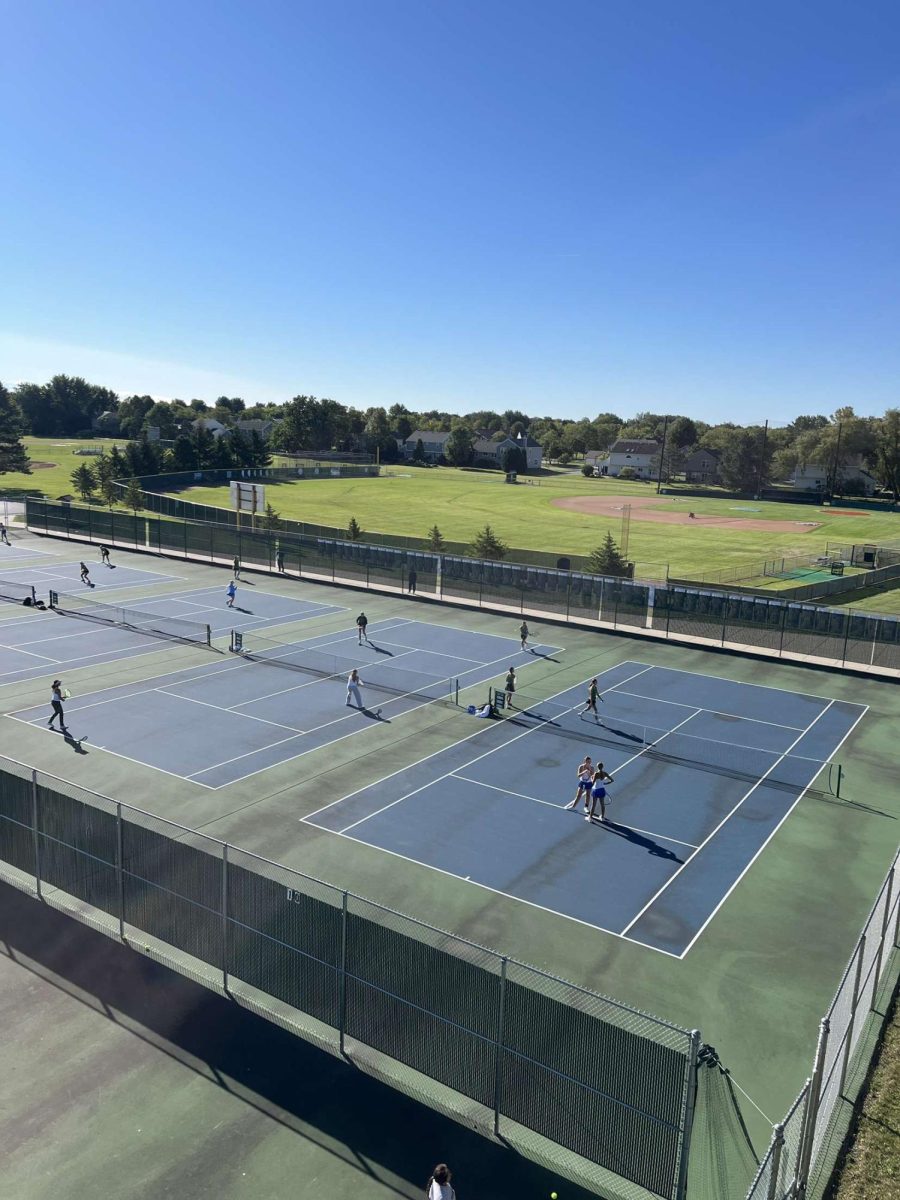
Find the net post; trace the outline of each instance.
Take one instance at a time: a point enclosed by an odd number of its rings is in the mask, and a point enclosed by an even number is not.
[[[500,984],[498,1002],[497,1035],[495,1050],[494,1111],[494,1136],[500,1139],[500,1115],[502,1084],[502,1061],[505,1021],[506,990],[508,959],[505,955],[501,960],[500,973]]]
[[[116,806],[116,873],[119,915],[119,935],[120,941],[125,942],[125,903],[124,884],[122,808],[121,803],[117,801]]]
[[[873,969],[874,973],[870,1011],[875,1011],[877,1002],[878,983],[880,979],[884,948],[887,937],[887,932],[893,891],[893,887],[896,865],[893,865],[886,881],[887,893],[885,899],[884,910],[876,955]]]
[[[840,1076],[839,1094],[843,1094],[852,1046],[854,1026],[858,1006],[862,967],[865,954],[866,934],[864,930],[857,944],[857,958],[852,995],[850,1013],[843,1052]]]
[[[42,892],[40,861],[40,847],[38,829],[38,794],[37,771],[33,768],[31,772],[32,798],[32,832],[35,866],[36,893],[38,900],[43,899]]]
[[[459,704],[459,680],[457,677],[453,682],[454,702],[458,707]]]
[[[687,1193],[687,1186],[691,1136],[696,1105],[698,1065],[700,1046],[700,1030],[691,1030],[689,1051],[686,1061],[686,1069],[684,1100],[682,1116],[682,1128],[681,1149],[675,1193],[675,1200],[685,1200]]]
[[[222,924],[221,928],[222,942],[222,958],[223,990],[227,993],[229,989],[229,959],[228,874],[229,861],[228,856],[228,843],[223,843],[222,850],[221,908]]]
[[[837,798],[841,798],[842,778],[843,770],[842,765],[840,762],[836,764],[837,768],[836,791],[835,793]]]
[[[770,1175],[765,1200],[778,1200],[777,1193],[777,1186],[784,1143],[784,1125],[780,1123],[773,1126],[773,1133],[770,1151]]]
[[[211,628],[209,624],[205,625],[206,633],[206,645],[211,648],[212,641],[211,634]]]
[[[339,1051],[342,1057],[346,1058],[345,1037],[347,1001],[347,989],[346,985],[347,973],[347,935],[348,913],[348,893],[344,890],[342,897],[339,984]]]
[[[824,1017],[820,1024],[813,1071],[810,1082],[804,1114],[798,1157],[793,1183],[793,1191],[799,1198],[805,1195],[819,1104],[823,1071],[829,1036],[830,1022],[828,1017]]]

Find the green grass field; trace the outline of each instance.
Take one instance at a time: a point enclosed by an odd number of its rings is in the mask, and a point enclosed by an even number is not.
[[[114,446],[123,444],[123,439],[86,439],[44,438],[26,437],[24,441],[32,466],[31,474],[9,473],[0,476],[0,496],[39,495],[54,499],[64,495],[76,495],[75,490],[71,482],[71,473],[80,465],[93,463],[97,460],[91,456],[78,455],[74,451],[90,446],[103,446],[108,451]]]
[[[488,522],[508,544],[563,553],[591,553],[609,530],[619,540],[620,519],[572,512],[553,507],[552,500],[570,496],[621,496],[625,499],[656,494],[653,485],[583,478],[579,475],[557,475],[541,478],[541,486],[507,486],[498,473],[461,471],[452,468],[393,470],[397,473],[382,478],[301,480],[266,486],[266,498],[283,517],[344,528],[353,516],[365,531],[424,536],[436,522],[446,539],[467,542]],[[776,553],[819,552],[827,541],[868,542],[900,537],[900,514],[879,513],[845,516],[821,512],[815,506],[772,502],[754,502],[752,518],[792,521],[818,520],[822,525],[808,532],[786,528],[783,532],[653,524],[632,518],[628,557],[638,563],[668,563],[672,574],[708,571]],[[665,511],[684,512],[688,506],[699,514],[741,517],[741,501],[691,498],[662,506]],[[177,493],[182,498],[224,507],[229,505],[228,489],[196,487]]]

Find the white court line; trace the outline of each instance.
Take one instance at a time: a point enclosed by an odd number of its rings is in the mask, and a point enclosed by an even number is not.
[[[5,650],[11,652],[18,653],[41,660],[48,663],[52,663],[56,661],[54,658],[34,652],[29,651],[19,646],[1,646],[0,651]],[[4,674],[14,673],[12,672],[6,672]],[[17,669],[27,669],[23,667]],[[26,643],[29,644],[36,644],[34,643]]]
[[[789,725],[757,718],[749,717],[738,714],[729,713],[719,710],[703,707],[700,711],[714,715],[723,716],[731,720],[741,720],[758,724],[769,725],[786,730],[799,730],[803,727]],[[682,707],[697,707],[693,705],[634,692],[623,691],[619,694],[650,700],[656,703],[667,704]]]
[[[412,770],[431,759],[486,733],[497,726],[489,724],[475,730],[464,738],[422,757],[409,765],[398,769],[369,784],[367,784],[344,796],[332,801],[304,817],[298,819],[302,822],[312,823],[312,819],[328,809],[351,798],[396,776]],[[622,662],[615,664],[599,674],[598,679],[622,666],[641,665],[632,660],[623,660]],[[554,695],[561,695],[580,685],[574,684],[563,689]],[[642,671],[628,677],[623,683],[652,668],[644,665]],[[516,739],[511,738],[495,749],[501,749]],[[468,760],[459,767],[467,767],[473,760]],[[551,701],[554,696],[548,697]],[[524,732],[532,732],[531,729]]]
[[[814,699],[821,702],[831,699],[833,701],[837,699],[822,695],[791,690],[764,684],[747,683],[747,681],[717,674],[712,674],[680,668],[676,668],[660,665],[656,665],[657,670],[678,674],[687,674],[707,680],[719,680],[738,684],[743,687],[748,687],[762,691],[773,691],[785,696],[800,696]],[[799,665],[788,660],[775,660],[776,664],[783,663],[790,667]]]
[[[196,782],[198,776],[213,771],[218,770],[231,763],[256,754],[266,753],[278,746],[299,738],[306,736],[299,731],[295,731],[292,737],[285,738],[270,744],[211,765],[183,777]],[[274,764],[268,764],[259,770],[267,769],[271,766],[278,765],[287,760],[280,760]],[[227,786],[239,780],[228,780],[226,784],[216,786]],[[258,770],[249,774],[257,774]],[[301,757],[297,755],[291,757]]]
[[[199,700],[194,697],[182,696],[162,688],[147,689],[161,695],[210,708],[218,712],[222,711],[220,706]],[[296,734],[302,734],[307,731],[277,722],[242,713],[237,715],[242,719],[248,719],[269,725],[275,728],[292,731]]]
[[[563,919],[595,931],[599,931],[654,951],[668,957],[678,959],[679,956],[655,946],[648,945],[627,937],[618,932],[535,902],[452,872],[421,861],[396,851],[371,843],[342,831],[328,830],[320,826],[313,826],[325,832],[333,834],[375,851],[387,854],[425,869],[480,889]]]
[[[831,699],[828,703],[790,745],[752,786],[730,811],[706,837],[697,848],[637,914],[622,931],[624,937],[627,933],[687,866],[724,826],[743,804],[802,739],[831,707],[836,701]]]
[[[685,957],[738,885],[773,838],[818,777],[818,770],[810,781],[797,796],[785,813],[758,848],[750,860],[732,883],[682,952],[681,958]],[[829,760],[834,757],[869,710],[869,705],[859,706],[854,704],[854,707],[862,707],[862,711],[828,756]]]
[[[339,832],[345,832],[380,814],[386,810],[450,776],[459,768],[454,768],[431,780],[425,784],[394,800],[371,813],[351,823]],[[474,758],[461,765],[463,767],[468,767],[474,763],[494,753],[497,748],[491,747]],[[516,741],[535,732],[535,728],[529,728],[509,739],[504,745],[502,749]],[[649,666],[643,670],[650,670]],[[636,674],[642,674],[642,670]],[[609,691],[615,689],[610,687]],[[617,770],[622,769],[617,766]]]
[[[499,792],[504,795],[520,798],[550,807],[558,811],[568,811],[568,805],[563,805],[490,784],[453,772],[450,777],[478,786]],[[644,835],[691,848],[696,848],[695,844],[690,843],[651,831],[628,825],[624,821],[618,823],[622,827]]]

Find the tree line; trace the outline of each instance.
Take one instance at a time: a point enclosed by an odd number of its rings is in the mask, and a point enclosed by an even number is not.
[[[280,404],[247,404],[242,398],[221,396],[211,405],[199,399],[160,401],[146,395],[120,398],[114,391],[74,376],[58,375],[45,384],[21,383],[9,391],[0,387],[0,456],[12,431],[37,436],[73,436],[91,434],[94,420],[110,413],[124,438],[139,440],[153,427],[174,444],[169,458],[156,463],[156,470],[263,465],[267,452],[377,451],[382,461],[393,462],[400,456],[399,444],[417,430],[451,432],[445,447],[446,460],[454,466],[472,465],[476,437],[499,438],[525,433],[541,444],[545,459],[562,462],[583,457],[588,451],[605,451],[618,438],[666,440],[659,468],[663,479],[678,475],[689,452],[703,448],[717,451],[722,482],[736,490],[756,492],[773,482],[786,480],[797,466],[818,465],[825,469],[829,490],[853,494],[860,482],[842,476],[853,463],[869,471],[883,489],[900,496],[900,409],[888,409],[881,417],[858,417],[850,406],[830,414],[800,415],[789,423],[767,427],[729,422],[709,424],[681,414],[642,412],[626,420],[609,411],[581,420],[532,416],[521,410],[477,410],[461,415],[437,410],[414,410],[402,404],[356,409],[331,399],[302,394]],[[256,418],[277,421],[265,447],[258,435],[243,442],[235,427],[237,421]],[[234,431],[229,438],[217,438],[192,426],[198,417],[211,417]],[[507,469],[525,469],[510,460]]]

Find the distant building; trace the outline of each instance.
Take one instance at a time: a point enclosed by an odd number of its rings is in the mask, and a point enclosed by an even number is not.
[[[516,437],[515,441],[519,448],[524,449],[526,454],[526,461],[529,470],[538,470],[542,468],[543,452],[542,445],[526,434],[518,433]]]
[[[255,418],[249,419],[238,420],[235,425],[236,430],[245,436],[250,437],[255,431],[264,441],[269,438],[277,423],[274,419],[268,419]]]
[[[821,464],[807,464],[796,468],[790,480],[791,485],[797,490],[827,492],[829,484],[829,468]],[[851,485],[854,492],[870,496],[874,494],[878,486],[877,482],[871,474],[856,464],[849,464],[839,470],[839,483],[836,489],[839,493],[842,486]]]
[[[525,451],[528,470],[540,469],[542,462],[542,448],[540,444],[526,435],[520,433],[514,437],[507,435],[498,440],[485,437],[476,437],[473,443],[475,459],[502,467],[503,455],[507,449],[518,448]],[[451,435],[447,432],[416,430],[407,439],[398,441],[399,450],[404,459],[408,461],[414,458],[418,439],[422,441],[425,460],[433,463],[445,455],[446,444]]]
[[[702,448],[696,450],[685,459],[683,467],[686,482],[705,484],[717,484],[721,483],[720,466],[720,453],[715,450]]]
[[[96,432],[112,436],[117,435],[120,431],[118,413],[111,411],[105,411],[92,419],[92,429]]]
[[[203,428],[212,434],[216,440],[230,433],[230,431],[224,424],[213,418],[207,418],[199,417],[192,422],[193,429],[198,429]]]
[[[625,467],[631,468],[637,478],[646,479],[654,478],[658,470],[660,446],[655,440],[627,439],[619,438],[610,448],[607,465],[607,475],[617,477]]]
[[[435,462],[444,455],[446,443],[450,436],[449,432],[422,430],[414,430],[408,438],[399,442],[399,447],[405,460],[411,460],[415,457],[416,447],[419,440],[423,442],[423,450],[425,461]]]

